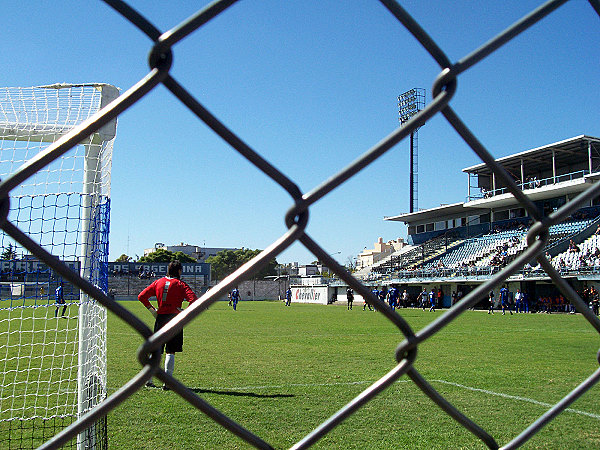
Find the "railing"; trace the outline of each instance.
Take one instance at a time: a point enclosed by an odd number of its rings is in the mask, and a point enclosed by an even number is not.
[[[541,179],[533,178],[522,183],[518,180],[516,183],[521,190],[527,190],[540,188],[545,186],[554,185],[559,183],[583,178],[590,173],[588,169],[574,172]],[[507,186],[493,190],[486,190],[481,188],[479,194],[468,196],[466,201],[471,201],[490,198],[510,192]]]

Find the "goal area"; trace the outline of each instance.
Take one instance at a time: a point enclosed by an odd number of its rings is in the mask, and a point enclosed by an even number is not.
[[[0,449],[36,448],[106,398],[106,310],[21,246],[4,232],[0,230]],[[117,132],[114,120],[36,172],[9,193],[10,206],[8,221],[86,280],[107,293],[108,276],[107,272],[111,166],[113,143]],[[118,96],[118,89],[108,84],[91,83],[87,84],[58,84],[34,87],[0,88],[0,179],[4,180],[41,155],[55,142]],[[107,448],[106,418],[71,440],[69,448]]]

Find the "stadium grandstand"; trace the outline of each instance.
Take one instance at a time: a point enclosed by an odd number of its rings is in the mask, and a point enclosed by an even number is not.
[[[384,218],[388,221],[404,222],[408,228],[408,245],[355,274],[373,286],[394,286],[408,292],[413,302],[422,290],[434,287],[443,290],[443,307],[452,305],[452,293],[459,291],[465,295],[503,268],[527,247],[527,234],[532,221],[524,209],[485,163],[462,169],[469,176],[466,201]],[[507,156],[496,160],[514,179],[516,183],[546,216],[556,210],[600,179],[600,139],[584,135]],[[549,228],[550,237],[544,251],[552,263],[579,293],[600,282],[600,198],[595,198],[574,213],[566,220]],[[509,290],[526,292],[532,300],[542,297],[561,296],[535,260],[523,265],[522,270],[508,279]]]

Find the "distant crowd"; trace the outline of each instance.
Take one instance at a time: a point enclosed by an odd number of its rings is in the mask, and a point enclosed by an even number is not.
[[[576,313],[575,307],[561,293],[547,294],[533,296],[526,292],[518,289],[513,293],[503,286],[497,294],[492,290],[485,299],[481,299],[472,309],[476,308],[492,310],[501,308],[511,313]],[[392,309],[401,308],[419,308],[425,310],[433,311],[443,306],[444,294],[442,288],[433,287],[429,291],[424,288],[417,296],[411,296],[406,289],[400,293],[400,289],[394,286],[388,287],[372,287],[372,294]],[[600,315],[600,298],[598,290],[593,286],[583,288],[579,294],[584,302],[596,315]],[[461,301],[464,293],[459,289],[451,292],[451,307]],[[348,309],[352,309],[353,293],[349,288],[347,292]],[[367,308],[372,309],[371,305],[365,301],[363,307],[363,311]]]

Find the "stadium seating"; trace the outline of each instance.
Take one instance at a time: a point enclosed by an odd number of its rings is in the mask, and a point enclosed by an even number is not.
[[[368,278],[375,279],[385,276],[415,278],[428,278],[442,276],[481,274],[492,274],[511,261],[527,248],[527,228],[520,225],[519,229],[497,231],[465,240],[450,234],[440,236],[404,251],[395,253],[371,268]],[[565,251],[554,257],[551,262],[558,268],[573,270],[583,267],[592,267],[597,263],[600,267],[600,235],[593,235],[580,245],[580,253]],[[548,250],[568,241],[586,229],[596,225],[598,217],[588,217],[584,219],[574,219],[549,227]]]

